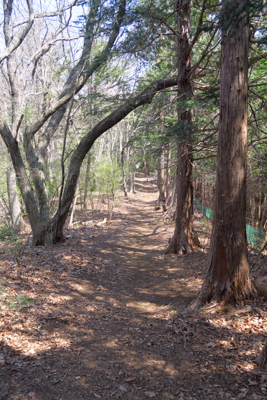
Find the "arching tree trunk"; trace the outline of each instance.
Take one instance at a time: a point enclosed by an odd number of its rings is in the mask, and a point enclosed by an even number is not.
[[[186,254],[192,252],[192,246],[194,237],[193,228],[193,196],[192,173],[192,164],[193,160],[192,147],[190,143],[191,129],[191,123],[192,117],[190,109],[186,109],[185,102],[192,96],[192,87],[190,79],[191,63],[192,55],[190,45],[190,3],[186,0],[177,0],[178,16],[178,39],[177,43],[178,49],[178,93],[179,99],[178,112],[179,132],[184,140],[178,142],[177,161],[177,173],[176,177],[177,189],[177,201],[176,210],[175,231],[166,253]]]
[[[193,306],[202,304],[213,299],[227,303],[239,302],[251,296],[252,290],[247,255],[246,232],[246,178],[247,156],[247,107],[248,85],[248,41],[249,29],[247,9],[248,1],[239,0],[230,2],[223,0],[222,13],[223,28],[230,23],[227,33],[223,30],[222,37],[220,111],[217,169],[215,203],[208,271],[201,289]],[[237,9],[242,10],[237,18],[236,14]]]
[[[88,152],[92,147],[96,139],[109,129],[114,126],[128,115],[133,110],[145,104],[150,104],[155,94],[159,91],[168,87],[175,86],[175,82],[176,78],[171,78],[167,80],[161,80],[153,83],[138,95],[117,108],[101,121],[85,135],[73,153],[71,159],[61,204],[60,214],[56,213],[48,222],[40,223],[38,210],[34,207],[29,217],[32,218],[31,222],[31,226],[33,230],[33,243],[40,245],[51,243],[51,239],[55,243],[64,239],[63,230],[75,193],[77,183],[82,163]],[[8,131],[8,127],[0,117],[0,131],[6,143],[7,147],[11,149],[13,163],[17,164],[21,167],[18,173],[24,193],[23,198],[28,196],[30,200],[27,200],[28,210],[34,202],[31,200],[33,195],[31,190],[29,189],[28,182],[19,151],[18,147],[13,145],[13,142]],[[138,164],[136,168],[141,167]],[[57,226],[57,235],[56,232],[56,224]]]

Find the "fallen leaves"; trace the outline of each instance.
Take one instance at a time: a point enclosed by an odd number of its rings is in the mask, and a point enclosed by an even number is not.
[[[147,395],[145,396],[148,396],[150,398],[156,397],[156,393],[154,392],[148,391],[143,392]]]
[[[206,264],[204,253],[194,254],[185,258],[167,257],[163,254],[165,227],[159,225],[156,235],[150,235],[156,225],[154,212],[139,209],[128,200],[129,211],[123,209],[123,233],[121,218],[91,232],[85,227],[78,228],[67,243],[49,248],[27,249],[20,266],[15,265],[5,254],[0,254],[0,267],[1,279],[11,297],[22,295],[36,302],[20,311],[15,309],[11,311],[3,307],[0,311],[0,366],[4,373],[1,377],[7,383],[0,395],[10,399],[36,400],[40,398],[90,398],[103,399],[132,398],[143,400],[148,398],[163,399],[177,398],[187,400],[191,398],[212,400],[216,398],[235,399],[262,399],[267,393],[265,374],[256,374],[254,360],[267,336],[266,324],[267,312],[266,305],[260,299],[237,308],[221,310],[215,304],[191,315],[183,315],[179,313],[193,297],[201,284]],[[43,395],[43,387],[52,388],[53,392]]]

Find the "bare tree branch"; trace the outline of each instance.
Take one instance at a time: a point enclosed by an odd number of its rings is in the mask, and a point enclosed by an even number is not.
[[[112,31],[105,47],[101,53],[94,57],[93,61],[89,64],[88,57],[90,53],[93,39],[93,33],[88,31],[85,37],[85,43],[82,56],[80,60],[72,70],[68,78],[58,101],[34,124],[27,130],[29,136],[33,136],[44,124],[52,115],[54,116],[52,121],[50,121],[48,126],[46,129],[46,135],[49,142],[51,136],[54,132],[62,118],[66,108],[60,110],[59,114],[55,116],[54,114],[71,99],[74,93],[78,93],[84,85],[89,77],[106,61],[114,44],[114,43],[118,36],[120,28],[125,12],[126,0],[121,0],[118,9]],[[86,72],[79,78],[80,72],[83,68]],[[89,15],[88,19],[90,24],[92,17]],[[79,79],[78,83],[75,80]]]
[[[67,10],[71,8],[77,4],[79,0],[75,0],[70,4],[66,6],[54,11],[55,12],[45,13],[39,13],[41,14],[34,13],[33,15],[34,19],[37,19],[49,17],[54,17]],[[14,24],[13,28],[17,27],[24,24],[28,22],[28,19],[24,19]]]
[[[29,11],[29,18],[27,24],[23,30],[18,36],[17,38],[12,41],[0,55],[0,63],[11,54],[14,50],[18,48],[25,38],[30,30],[33,24],[34,20],[34,15],[32,5],[32,0],[27,0],[27,3]],[[12,13],[12,4],[9,2],[5,1],[4,7],[11,7],[11,11]],[[11,13],[10,13],[9,18],[11,14]]]

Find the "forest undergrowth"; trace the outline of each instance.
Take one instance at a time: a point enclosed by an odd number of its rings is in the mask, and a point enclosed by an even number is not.
[[[202,248],[187,256],[165,255],[164,251],[173,232],[173,222],[165,220],[163,212],[155,208],[158,195],[155,176],[144,177],[140,173],[137,178],[137,193],[117,200],[111,222],[108,218],[108,210],[103,209],[98,213],[82,212],[77,205],[74,225],[65,231],[67,238],[66,242],[52,247],[30,247],[27,234],[14,241],[1,240],[0,271],[0,399],[15,400],[132,399],[241,399],[267,399],[267,371],[261,371],[254,361],[267,339],[267,305],[263,298],[257,298],[237,307],[220,308],[214,304],[190,314],[182,313],[196,296],[206,272],[211,222],[195,208],[194,226],[198,234]],[[251,274],[253,279],[266,274],[266,252],[260,256],[250,253]]]

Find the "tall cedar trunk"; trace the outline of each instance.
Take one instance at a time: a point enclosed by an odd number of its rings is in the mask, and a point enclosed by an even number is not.
[[[267,195],[265,195],[265,202],[263,210],[261,219],[259,227],[260,226],[262,228],[266,229],[267,227]]]
[[[215,203],[208,271],[195,304],[202,304],[213,299],[226,303],[232,303],[239,302],[251,296],[252,290],[247,256],[246,233],[246,178],[247,156],[247,106],[248,84],[248,43],[249,31],[247,8],[248,2],[240,0],[230,2],[224,0],[222,13],[225,24],[230,20],[230,16],[234,15],[237,9],[244,10],[239,15],[237,22],[231,24],[227,32],[223,31],[222,37],[221,60],[220,114],[218,148]]]
[[[171,148],[170,144],[168,144],[167,151],[166,169],[166,206],[169,206],[171,198],[171,192],[170,179],[171,155]]]
[[[164,206],[165,204],[165,193],[164,174],[164,166],[165,162],[164,153],[164,146],[162,145],[160,150],[160,154],[158,172],[158,189],[159,193],[158,204]]]
[[[258,182],[258,187],[256,188],[255,189],[254,199],[255,203],[255,207],[253,219],[256,224],[256,225],[259,229],[260,225],[260,221],[261,223],[264,208],[263,207],[264,203],[264,199],[265,195],[264,196],[264,191],[261,186],[261,182]]]
[[[193,230],[193,196],[192,173],[192,164],[193,160],[192,151],[192,146],[188,143],[190,140],[191,110],[186,110],[184,103],[192,96],[192,87],[190,79],[191,63],[192,56],[190,46],[190,3],[186,0],[177,0],[178,18],[178,39],[177,43],[178,49],[178,93],[179,97],[178,116],[179,125],[182,132],[185,137],[183,142],[178,142],[177,161],[177,173],[176,177],[177,189],[176,217],[174,234],[166,253],[186,254],[192,252],[192,246],[194,237]]]
[[[193,232],[192,234],[193,216],[193,204],[192,197],[193,199],[192,172],[192,148],[186,144],[179,143],[178,150],[178,157],[179,162],[176,176],[177,198],[176,210],[175,231],[169,247],[166,251],[181,255],[192,252]]]

